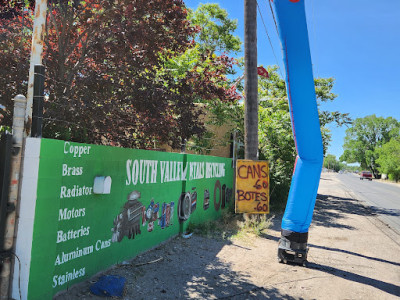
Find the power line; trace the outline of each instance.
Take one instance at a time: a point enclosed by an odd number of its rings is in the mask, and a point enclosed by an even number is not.
[[[273,18],[277,34],[279,37],[279,30],[277,24],[277,23],[273,10],[270,0],[265,0],[268,1],[270,10],[271,12],[271,14]]]
[[[263,24],[266,34],[268,38],[269,42],[270,45],[277,64],[280,75],[284,78],[282,73],[281,70],[280,65],[279,65],[277,57],[273,47],[271,39],[269,34],[261,12],[261,10],[257,1],[257,7]]]
[[[311,32],[313,36],[314,45],[318,44],[317,43],[316,26],[315,8],[315,2],[313,1],[311,1],[311,11],[312,9],[311,18]],[[318,73],[317,70],[316,65],[312,64],[313,68],[313,69],[315,72],[317,77],[318,77]],[[316,62],[316,59],[315,60]]]

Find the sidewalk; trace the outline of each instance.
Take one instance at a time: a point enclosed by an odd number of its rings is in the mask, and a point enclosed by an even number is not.
[[[127,280],[125,299],[301,299],[400,299],[400,236],[389,229],[375,217],[373,212],[354,196],[351,192],[344,189],[333,173],[323,173],[322,175],[314,217],[309,236],[309,246],[308,267],[280,264],[277,260],[277,248],[280,235],[280,217],[274,218],[272,227],[261,237],[244,240],[240,239],[233,241],[210,239],[194,235],[189,239],[177,238],[153,250],[139,256],[126,265],[121,265],[109,270],[107,274],[124,276]],[[107,299],[91,295],[89,291],[90,282],[86,282],[61,295],[57,299]]]

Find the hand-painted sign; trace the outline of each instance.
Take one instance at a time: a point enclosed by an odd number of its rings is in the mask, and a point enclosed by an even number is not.
[[[233,172],[231,159],[218,157],[117,148],[45,139],[28,139],[27,144],[22,191],[21,212],[17,245],[17,254],[21,259],[21,283],[22,299],[51,299],[54,294],[105,269],[114,264],[130,258],[186,230],[190,223],[197,224],[220,217],[221,211],[231,202],[233,194]],[[19,285],[17,279],[14,283],[13,293],[18,297]]]
[[[255,213],[262,214],[269,213],[269,169],[267,161],[237,160],[236,176],[236,180],[235,213]]]

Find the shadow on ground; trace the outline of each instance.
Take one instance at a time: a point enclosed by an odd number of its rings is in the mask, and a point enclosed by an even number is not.
[[[217,257],[224,246],[233,244],[225,240],[217,240],[194,235],[189,239],[177,238],[153,250],[138,256],[128,264],[118,266],[105,273],[109,275],[123,276],[127,279],[124,299],[298,299],[286,294],[279,293],[278,289],[261,287],[251,284],[248,275],[240,272],[234,272],[229,264],[223,262]],[[57,300],[76,299],[108,299],[103,297],[98,297],[91,294],[89,289],[90,281],[84,285],[80,285],[73,288],[66,293],[58,295]]]
[[[318,226],[331,227],[349,229],[354,229],[353,227],[342,223],[341,221],[346,215],[357,214],[355,215],[366,216],[383,215],[400,216],[399,212],[396,212],[376,207],[367,206],[357,199],[349,198],[345,198],[328,195],[318,194],[313,218],[313,225]]]
[[[355,282],[370,286],[390,294],[396,296],[400,296],[400,286],[389,283],[361,275],[351,272],[339,269],[334,267],[317,264],[313,263],[309,263],[308,268],[312,269],[316,269],[322,272],[330,274],[339,277],[343,278],[343,279]]]
[[[365,206],[363,203],[356,199],[350,198],[343,198],[330,195],[318,194],[317,197],[313,217],[312,226],[330,227],[348,229],[354,229],[353,227],[342,222],[346,217],[346,215],[353,214],[364,216],[372,216],[376,214],[391,214],[391,212],[382,209]],[[272,221],[270,229],[274,231],[280,231],[281,221],[282,215],[280,215],[275,217]],[[277,239],[274,237],[263,233],[263,238]]]
[[[364,255],[351,251],[335,248],[325,246],[321,246],[313,244],[309,244],[309,247],[314,248],[316,248],[329,251],[338,252],[363,258],[374,261],[381,262],[397,266],[400,266],[400,263],[399,263],[378,258]]]
[[[114,275],[126,277],[126,291],[123,299],[249,299],[298,299],[275,288],[255,285],[247,273],[232,270],[232,266],[219,257],[224,247],[238,247],[245,251],[239,253],[250,253],[252,249],[233,244],[226,239],[238,233],[239,228],[231,225],[228,230],[223,226],[217,232],[218,239],[198,235],[194,235],[188,239],[178,237],[150,251],[138,256],[130,262],[116,267],[105,273],[109,275]],[[345,224],[346,215],[372,216],[376,214],[387,214],[387,211],[368,207],[358,200],[350,198],[342,198],[329,195],[318,194],[312,225],[323,227],[343,228],[352,230],[357,229]],[[332,266],[313,263],[309,263],[308,267],[322,273],[331,275],[378,289],[392,295],[400,296],[400,287],[394,284],[361,275]],[[89,290],[90,281],[54,298],[58,300],[75,299],[108,299],[91,295]],[[365,259],[389,264],[399,266],[399,263],[368,256],[342,249],[309,244],[310,248],[339,252]],[[278,215],[270,219],[270,227],[266,233],[262,232],[260,236],[266,239],[278,242],[282,215]],[[236,252],[224,251],[225,255]],[[208,226],[204,230],[208,234]],[[213,222],[211,227],[215,227]],[[242,259],[238,257],[236,261]]]

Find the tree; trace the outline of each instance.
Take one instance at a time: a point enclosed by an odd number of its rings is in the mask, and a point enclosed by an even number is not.
[[[212,148],[217,145],[224,145],[231,139],[227,135],[226,139],[217,141],[213,140],[214,134],[209,125],[214,128],[230,122],[228,118],[225,118],[224,112],[236,101],[240,98],[232,81],[225,76],[228,74],[234,74],[233,66],[237,64],[237,60],[231,57],[231,53],[235,53],[240,50],[241,42],[239,37],[235,36],[234,32],[237,26],[237,21],[229,19],[228,13],[217,4],[200,4],[196,11],[189,10],[188,19],[198,30],[193,37],[197,44],[193,47],[188,49],[179,55],[174,55],[164,61],[164,69],[171,73],[174,78],[183,78],[190,72],[194,71],[198,75],[199,79],[194,80],[192,84],[195,89],[199,91],[210,91],[210,88],[199,83],[204,82],[211,81],[216,89],[209,95],[217,95],[224,94],[226,100],[222,101],[216,97],[205,97],[204,93],[195,99],[198,108],[202,110],[202,118],[205,123],[206,132],[201,135],[193,135],[187,148],[203,154],[209,153]],[[218,77],[221,80],[216,81],[214,77]]]
[[[24,93],[20,91],[26,91],[28,77],[30,49],[31,41],[29,35],[32,22],[31,21],[29,13],[22,10],[26,5],[24,1],[15,1],[1,0],[0,3],[0,103],[6,107],[0,111],[0,126],[2,130],[10,128],[12,121],[12,114],[13,108],[12,100],[15,95]],[[34,0],[32,0],[30,5],[34,4]]]
[[[187,11],[182,0],[138,0],[134,2],[128,0],[114,1],[97,0],[73,1],[49,0],[49,8],[46,32],[44,62],[46,69],[46,95],[43,136],[83,142],[99,143],[131,147],[153,147],[154,143],[167,143],[176,148],[180,148],[182,141],[195,134],[200,136],[205,130],[203,123],[199,118],[201,113],[195,106],[196,99],[202,98],[220,101],[231,101],[235,96],[225,86],[227,69],[231,68],[230,61],[222,57],[208,56],[203,58],[180,77],[176,77],[174,72],[165,68],[165,62],[195,47],[194,35],[199,31],[187,18]],[[11,60],[16,51],[29,52],[32,18],[32,12],[17,6],[13,17],[1,21],[8,24],[15,24],[15,31],[3,30],[7,44],[2,48],[1,56],[4,61]],[[0,86],[0,94],[7,104],[7,112],[12,111],[10,82],[21,82],[19,90],[26,85],[23,75],[17,79],[17,73],[24,73],[10,64],[10,68],[3,70],[10,72],[8,84]],[[16,31],[21,32],[23,44],[17,45],[10,37]],[[28,55],[23,54],[17,66],[27,64]],[[207,63],[209,68],[202,73],[197,68]],[[6,4],[1,9],[5,10]]]
[[[231,51],[236,52],[240,51],[241,46],[241,42],[239,37],[232,34],[237,29],[237,20],[229,19],[227,11],[223,9],[217,4],[206,3],[208,4],[201,4],[195,11],[189,10],[189,19],[193,25],[197,26],[201,29],[196,35],[196,40],[199,45],[201,52],[209,52],[213,53],[217,52],[221,53],[224,52],[230,53]]]
[[[280,76],[276,66],[271,66],[267,68],[269,74],[269,78],[265,78],[259,77],[259,128],[258,126],[260,159],[268,160],[270,165],[271,189],[271,205],[280,208],[284,208],[289,190],[296,157],[296,150],[293,136],[287,95],[285,86],[285,82]],[[333,112],[325,111],[319,110],[321,129],[323,136],[324,150],[329,145],[330,137],[329,131],[326,125],[334,122],[339,126],[350,123],[350,119],[347,113]],[[318,106],[323,102],[332,101],[337,97],[332,92],[334,82],[334,78],[316,78],[315,83]],[[228,118],[234,120],[237,125],[235,128],[239,133],[239,138],[243,140],[243,111],[240,107],[235,107],[229,111]]]
[[[319,116],[321,127],[321,132],[323,140],[323,144],[324,152],[325,154],[331,140],[331,136],[330,131],[327,126],[329,124],[334,124],[338,127],[351,124],[351,119],[348,113],[344,113],[337,111],[331,111],[321,110],[320,107],[322,103],[332,102],[336,99],[337,95],[332,92],[334,86],[335,78],[317,78],[314,79],[317,102],[319,109]]]
[[[383,145],[382,147],[377,149],[378,157],[376,161],[381,166],[377,168],[381,171],[379,172],[388,174],[390,179],[395,180],[396,182],[400,180],[400,136],[392,139],[388,142]]]
[[[395,119],[391,117],[386,118],[378,117],[374,114],[363,118],[357,118],[353,123],[351,127],[347,129],[343,149],[344,147],[344,152],[340,158],[341,161],[345,161],[348,163],[360,163],[362,168],[371,170],[376,178],[379,176],[379,164],[377,161],[379,154],[376,150],[394,138],[400,135],[400,123]]]
[[[342,164],[337,160],[335,155],[329,154],[327,154],[324,159],[323,166],[323,167],[329,169],[327,170],[332,170],[336,172],[340,171],[341,170],[345,167],[344,164]]]

